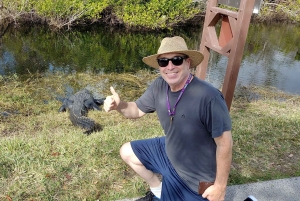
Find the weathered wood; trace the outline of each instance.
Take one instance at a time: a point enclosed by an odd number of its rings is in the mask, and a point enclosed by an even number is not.
[[[204,24],[203,26],[202,37],[200,45],[200,52],[204,55],[204,59],[196,69],[196,76],[200,78],[201,79],[205,80],[207,68],[208,63],[210,55],[210,48],[205,45],[207,40],[206,38],[208,37],[208,30],[207,28],[211,21],[211,18],[215,15],[211,16],[212,12],[211,9],[212,7],[216,7],[217,3],[217,0],[209,0],[207,4],[206,13]]]
[[[217,7],[213,7],[209,9],[213,12],[214,12],[222,14],[228,16],[235,18],[239,17],[238,16],[238,12],[232,11]]]
[[[217,7],[217,0],[209,0],[207,6],[205,19],[203,28],[202,37],[200,45],[200,51],[204,56],[204,60],[198,66],[196,70],[196,76],[202,79],[206,79],[206,73],[211,50],[215,51],[219,53],[228,57],[228,62],[225,76],[222,89],[222,92],[225,98],[228,109],[230,110],[231,105],[233,98],[235,87],[242,58],[250,21],[255,0],[241,0],[240,5],[238,12],[231,11]],[[215,26],[221,19],[221,26],[220,33],[218,38],[216,31]]]
[[[231,49],[224,81],[222,89],[222,92],[224,96],[229,110],[230,110],[231,105],[233,98],[235,88],[242,59],[249,26],[252,13],[252,11],[254,4],[254,0],[242,0],[240,3],[239,14],[237,20],[237,25],[233,35],[234,35],[234,41]]]
[[[223,47],[233,38],[233,36],[231,28],[229,21],[228,16],[223,16],[222,21],[220,33],[219,40],[219,44],[222,48]]]

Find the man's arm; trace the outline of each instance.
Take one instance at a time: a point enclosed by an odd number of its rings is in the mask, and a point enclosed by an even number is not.
[[[225,199],[226,189],[227,184],[230,171],[231,164],[232,158],[232,149],[233,143],[232,138],[231,131],[225,131],[222,135],[214,139],[216,143],[217,147],[216,154],[216,158],[217,168],[216,179],[213,186],[209,187],[203,194],[202,196],[207,198],[208,200],[213,201],[222,201]]]
[[[104,105],[103,107],[106,112],[108,112],[112,110],[116,110],[121,114],[126,117],[132,119],[141,117],[146,114],[140,110],[137,106],[135,102],[127,102],[121,101],[119,96],[115,91],[113,87],[110,87],[110,88],[112,95],[105,98]]]
[[[219,137],[215,138],[215,141],[217,145],[216,156],[217,167],[217,171],[215,183],[214,185],[219,188],[222,189],[226,190],[226,188],[230,171],[231,164],[232,160],[232,149],[233,143],[231,133],[231,131],[226,131]]]
[[[138,118],[142,117],[145,113],[140,110],[135,102],[126,102],[120,101],[120,102],[116,110],[121,114],[126,117],[131,119]]]

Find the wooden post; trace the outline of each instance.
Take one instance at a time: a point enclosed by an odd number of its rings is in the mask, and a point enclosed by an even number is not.
[[[211,17],[210,17],[212,10],[211,12],[211,8],[217,6],[217,0],[209,0],[207,6],[205,19],[203,28],[202,37],[200,45],[200,52],[203,54],[204,58],[203,60],[197,68],[196,71],[196,76],[200,78],[201,79],[205,80],[206,76],[207,67],[210,55],[210,50],[205,44],[207,40],[207,37],[209,37],[208,31],[208,27],[211,20]]]
[[[202,79],[206,79],[206,74],[208,62],[210,55],[210,51],[212,50],[217,52],[228,57],[228,61],[225,78],[223,83],[222,92],[225,98],[228,109],[229,111],[232,102],[240,65],[242,58],[247,35],[255,0],[241,0],[240,5],[238,12],[228,10],[217,7],[217,0],[209,0],[207,7],[201,42],[200,47],[200,52],[204,55],[204,59],[199,65],[196,70],[196,76]],[[215,26],[219,20],[222,20],[219,38],[217,36]]]

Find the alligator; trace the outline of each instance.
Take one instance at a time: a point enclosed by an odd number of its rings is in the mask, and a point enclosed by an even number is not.
[[[84,135],[85,134],[90,135],[93,131],[97,131],[101,130],[101,126],[99,124],[95,123],[95,121],[87,117],[89,109],[90,110],[91,110],[95,109],[100,110],[99,106],[103,105],[105,98],[97,99],[95,99],[90,91],[86,89],[82,89],[73,95],[68,98],[64,99],[62,106],[59,108],[59,112],[64,112],[68,110],[69,112],[69,117],[71,121],[74,126],[78,126],[84,129],[85,129]]]

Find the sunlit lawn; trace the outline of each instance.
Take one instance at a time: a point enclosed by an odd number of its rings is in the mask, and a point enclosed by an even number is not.
[[[164,135],[155,113],[136,120],[126,119],[115,112],[91,111],[88,116],[103,126],[103,130],[87,136],[83,134],[83,130],[72,125],[68,117],[68,113],[58,113],[58,109],[61,105],[60,99],[65,96],[65,92],[72,88],[76,91],[82,88],[86,87],[102,97],[109,95],[109,86],[113,85],[123,100],[133,100],[141,94],[156,75],[146,72],[141,72],[135,75],[98,75],[82,74],[41,76],[35,75],[23,81],[13,76],[7,79],[0,76],[0,200],[36,200],[115,200],[143,195],[148,187],[123,163],[119,156],[119,149],[122,144],[131,140]],[[231,108],[231,113],[233,124],[234,153],[229,185],[296,176],[300,176],[300,97],[285,94],[272,89],[264,89],[256,87],[240,87]]]

